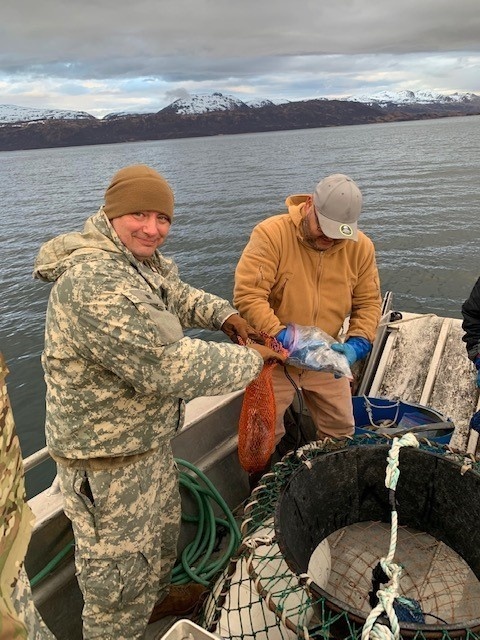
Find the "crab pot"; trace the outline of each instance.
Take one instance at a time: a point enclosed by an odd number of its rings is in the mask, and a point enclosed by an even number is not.
[[[296,574],[306,573],[311,554],[321,541],[337,530],[356,523],[371,521],[391,522],[391,509],[388,490],[385,485],[385,474],[390,444],[354,446],[322,454],[311,462],[310,467],[303,465],[293,473],[278,500],[275,513],[275,528],[278,544],[288,566]],[[399,526],[406,526],[428,534],[444,543],[463,558],[479,580],[480,573],[480,474],[472,469],[462,474],[460,463],[443,455],[423,449],[402,447],[399,454],[399,477],[395,493]],[[324,619],[325,608],[331,612],[330,636],[337,639],[352,637],[352,629],[361,630],[368,615],[335,598],[314,582],[311,586],[313,599],[317,600],[316,613],[320,620]],[[457,638],[472,637],[469,631],[480,632],[480,606],[478,618],[457,624],[434,624],[400,623],[401,638],[413,638],[420,629],[425,638]],[[377,621],[388,626],[388,620],[381,616]]]

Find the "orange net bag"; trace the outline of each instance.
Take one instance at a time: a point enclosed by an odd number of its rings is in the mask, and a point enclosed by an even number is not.
[[[249,473],[253,473],[261,471],[265,468],[273,452],[275,444],[275,434],[276,410],[272,378],[272,370],[278,364],[274,360],[265,363],[260,375],[246,387],[239,420],[238,435],[238,453],[240,463],[243,469]],[[288,353],[279,342],[273,337],[262,333],[266,346],[279,353]]]

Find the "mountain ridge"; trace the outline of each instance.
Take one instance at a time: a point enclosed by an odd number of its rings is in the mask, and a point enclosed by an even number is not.
[[[428,92],[406,92],[393,93],[386,92],[358,97],[353,96],[340,100],[325,98],[299,101],[277,100],[258,100],[248,103],[234,97],[216,92],[212,94],[194,94],[187,99],[178,99],[155,113],[111,113],[99,119],[85,112],[32,109],[30,116],[28,108],[0,104],[0,151],[125,142],[130,141],[163,139],[325,127],[480,114],[480,96],[472,93],[445,95]],[[15,114],[23,119],[14,120]]]

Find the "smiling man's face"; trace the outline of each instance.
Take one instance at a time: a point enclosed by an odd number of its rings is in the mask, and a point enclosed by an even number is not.
[[[169,233],[171,222],[170,218],[165,214],[153,211],[142,211],[120,216],[112,219],[111,223],[121,241],[140,262],[151,257],[157,248],[162,245]]]

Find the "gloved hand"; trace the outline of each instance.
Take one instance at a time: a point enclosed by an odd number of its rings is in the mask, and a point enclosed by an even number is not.
[[[301,325],[294,323],[288,323],[286,328],[278,332],[275,337],[277,342],[283,345],[288,353],[287,364],[302,369],[316,371],[328,372],[340,377],[344,375],[351,377],[350,369],[345,358],[334,352],[330,347],[334,339],[318,327]]]
[[[295,347],[296,341],[296,327],[298,326],[293,323],[289,323],[286,328],[282,329],[275,337],[282,345],[282,346],[291,351]]]
[[[477,376],[476,381],[477,387],[479,387],[480,389],[480,354],[475,358],[474,363],[474,364],[477,370]]]
[[[222,324],[221,329],[234,343],[239,344],[239,338],[241,338],[245,344],[251,341],[261,344],[265,343],[264,337],[256,330],[248,324],[246,320],[236,313],[228,317]]]
[[[344,343],[335,342],[330,346],[333,350],[344,354],[348,361],[350,367],[358,360],[362,359],[370,352],[372,345],[366,338],[356,336],[350,338]]]
[[[283,364],[288,356],[277,352],[264,345],[256,343],[249,343],[246,347],[256,350],[262,357],[265,363],[271,361],[275,361],[278,363]]]

